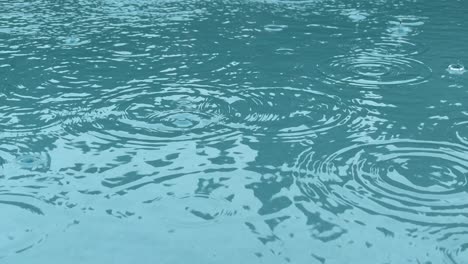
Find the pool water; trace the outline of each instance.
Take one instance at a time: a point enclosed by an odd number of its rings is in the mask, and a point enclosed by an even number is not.
[[[468,264],[468,75],[464,65],[468,66],[468,2],[463,0],[293,1],[267,0],[215,1],[197,0],[0,0],[0,241],[0,262],[9,264],[44,263],[211,263],[404,264]]]

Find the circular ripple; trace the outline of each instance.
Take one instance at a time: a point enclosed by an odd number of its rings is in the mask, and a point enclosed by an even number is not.
[[[125,109],[126,116],[120,120],[122,123],[134,127],[136,127],[152,132],[171,135],[185,133],[209,127],[213,123],[219,122],[219,117],[214,113],[206,113],[199,109],[204,106],[199,105],[194,108],[186,107],[180,104],[179,100],[183,100],[183,97],[175,96],[172,98],[169,96],[163,99],[175,103],[176,105],[171,106],[171,109],[159,111],[155,111],[153,104],[149,105],[150,104],[133,103]],[[198,104],[202,104],[206,102],[199,101]],[[162,102],[154,102],[159,103],[165,104]]]
[[[160,207],[162,212],[165,212],[163,218],[167,223],[167,225],[185,227],[196,227],[202,225],[206,225],[215,224],[232,217],[236,216],[238,213],[228,200],[217,198],[205,195],[185,195],[187,196],[163,198],[158,205],[158,209]]]
[[[48,170],[50,166],[50,156],[46,153],[24,153],[16,157],[16,164],[22,169],[34,171],[41,171],[43,172]]]
[[[325,82],[331,84],[342,84],[356,86],[364,88],[374,88],[386,85],[413,85],[422,83],[427,81],[431,74],[432,70],[423,63],[417,60],[401,56],[397,56],[381,54],[377,52],[363,52],[347,56],[338,56],[333,58],[329,61],[319,66],[319,70],[325,77]]]
[[[175,88],[171,87],[154,91],[150,89],[130,88],[108,96],[100,105],[108,104],[114,109],[101,111],[100,120],[95,120],[91,125],[97,128],[97,136],[102,138],[120,140],[133,144],[147,144],[173,141],[213,139],[219,136],[223,137],[233,133],[233,130],[224,126],[222,121],[230,112],[228,98],[218,91],[211,91],[201,88],[186,88],[180,87]],[[80,128],[68,126],[72,131]]]
[[[387,33],[390,37],[397,38],[405,37],[420,34],[420,27],[424,25],[425,18],[421,17],[413,16],[398,16],[394,17],[387,17],[388,23]]]
[[[434,224],[444,224],[455,222],[465,221],[468,216],[468,202],[466,198],[468,194],[468,148],[459,145],[439,142],[402,140],[394,140],[351,146],[327,156],[308,150],[299,156],[294,173],[299,187],[304,194],[310,198],[322,203],[327,207],[337,207],[341,206],[359,208],[369,213],[384,215],[406,221]]]
[[[466,242],[466,238],[467,232],[460,232],[460,233],[459,237],[455,238],[453,242],[457,241],[457,242],[462,245],[450,245],[446,248],[439,248],[439,250],[442,250],[444,255],[444,259],[445,263],[454,264],[461,264],[465,263],[468,258],[468,245]]]
[[[354,9],[346,9],[341,12],[342,15],[346,16],[353,22],[360,22],[366,19],[369,15],[369,13],[362,11]]]
[[[411,56],[425,53],[428,49],[428,47],[422,43],[407,40],[403,38],[397,39],[386,37],[377,38],[371,37],[366,38],[359,38],[353,41],[351,45],[347,44],[342,46],[343,50],[344,51],[348,52],[351,48],[355,54],[361,53],[374,54],[392,57]]]
[[[278,32],[282,31],[287,28],[287,25],[270,24],[269,25],[265,25],[264,29],[266,30],[264,31],[271,32]]]
[[[454,128],[456,136],[461,143],[468,146],[468,122],[460,122],[456,124],[455,123],[455,128]]]
[[[450,64],[447,69],[447,70],[450,74],[457,75],[461,75],[465,73],[466,71],[463,65],[461,64]]]
[[[74,35],[70,35],[72,36],[64,37],[63,40],[63,44],[67,46],[77,46],[90,43],[91,42],[87,40],[83,40],[78,37]]]
[[[38,200],[30,196],[20,194],[4,193],[0,192],[0,210],[5,217],[2,217],[0,230],[0,259],[15,254],[21,253],[31,248],[45,240],[50,232],[50,219],[48,222],[43,208],[37,205]]]
[[[1,170],[0,175],[4,174],[10,177],[14,177],[22,174],[26,172],[29,173],[30,171],[43,172],[49,170],[51,160],[49,154],[46,152],[30,152],[28,148],[22,144],[15,145],[3,144],[0,147],[0,166]]]
[[[8,86],[7,96],[3,98],[0,97],[0,131],[8,133],[28,133],[40,131],[46,131],[51,128],[59,126],[62,121],[62,119],[58,111],[54,111],[53,107],[47,101],[47,99],[31,94],[26,87],[20,85],[16,87]]]
[[[14,133],[24,133],[35,132],[43,130],[56,126],[60,124],[60,117],[49,109],[40,109],[36,108],[34,104],[26,106],[16,106],[3,104],[0,108],[0,129],[5,132]]]
[[[0,159],[2,167],[4,172],[10,169],[15,170],[22,169],[20,170],[39,171],[47,171],[50,166],[50,155],[46,152],[32,152],[26,144],[22,143],[14,142],[8,143],[4,143],[0,145]]]
[[[284,140],[301,140],[316,133],[321,132],[346,123],[352,120],[358,110],[347,107],[339,98],[318,92],[291,88],[249,88],[233,90],[226,88],[176,87],[178,88],[167,88],[157,91],[149,91],[149,89],[130,89],[103,99],[109,104],[114,106],[113,111],[106,111],[106,116],[92,123],[101,138],[123,140],[127,143],[143,143],[191,140],[215,140],[239,133],[258,135],[267,135]],[[71,130],[80,129],[69,124]],[[359,123],[353,119],[354,124]]]
[[[286,141],[293,140],[299,140],[347,123],[354,118],[359,109],[353,109],[345,104],[337,97],[311,90],[288,88],[257,88],[239,91],[240,100],[236,101],[231,104],[231,109],[233,115],[230,119],[233,124],[238,124],[239,128],[250,131],[256,134],[265,134],[279,137]]]

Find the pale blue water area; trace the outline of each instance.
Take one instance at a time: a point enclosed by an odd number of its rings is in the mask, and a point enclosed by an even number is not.
[[[291,1],[119,0],[0,0],[0,263],[15,264],[93,263],[230,264],[246,263],[345,264],[468,264],[468,72],[468,0]]]

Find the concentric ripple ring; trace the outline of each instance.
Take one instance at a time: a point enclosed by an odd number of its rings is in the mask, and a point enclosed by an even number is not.
[[[408,57],[381,54],[377,52],[370,52],[366,51],[351,55],[337,56],[328,61],[323,64],[318,66],[320,72],[324,77],[324,82],[330,84],[336,84],[357,86],[363,88],[378,88],[379,86],[394,85],[414,85],[427,82],[432,72],[432,70],[422,62]]]
[[[354,108],[344,103],[340,98],[310,89],[299,89],[288,87],[265,87],[263,88],[247,89],[240,91],[239,95],[243,99],[231,104],[231,108],[234,114],[230,119],[233,124],[237,124],[243,129],[258,135],[269,135],[280,138],[284,141],[297,141],[344,124],[349,124],[349,122],[358,120],[357,115],[360,109]]]
[[[108,140],[122,140],[129,144],[143,145],[173,141],[198,140],[208,140],[235,134],[235,131],[222,125],[222,121],[226,114],[230,112],[228,98],[223,97],[219,92],[207,90],[203,88],[167,87],[158,90],[149,88],[134,87],[103,96],[103,101],[99,102],[103,111],[97,111],[101,114],[96,116],[91,125],[95,127],[96,136]],[[75,126],[68,128],[74,130],[70,133],[79,132],[80,128]]]
[[[27,250],[44,241],[47,237],[50,230],[48,230],[51,224],[46,221],[45,211],[36,205],[37,199],[29,195],[7,192],[0,190],[0,209],[5,216],[2,221],[0,236],[0,259]]]
[[[100,138],[122,139],[127,143],[143,143],[192,140],[214,140],[240,133],[255,135],[268,135],[288,141],[296,141],[343,124],[353,121],[353,126],[358,123],[357,113],[361,110],[347,105],[337,97],[316,91],[286,87],[266,87],[239,89],[204,87],[182,87],[165,87],[158,90],[147,88],[135,88],[103,96],[103,102],[98,102],[102,109],[114,108],[112,110],[99,111],[106,114],[92,123]],[[69,129],[77,130],[77,127],[69,126]]]
[[[155,206],[162,211],[171,212],[171,217],[163,216],[163,220],[165,221],[167,226],[182,227],[189,228],[198,227],[204,225],[210,225],[218,223],[233,217],[239,213],[228,200],[207,196],[209,195],[187,195],[179,197],[170,197],[164,198],[164,203],[159,203]]]
[[[468,193],[468,148],[461,145],[442,142],[407,140],[389,140],[356,145],[342,149],[330,155],[316,153],[311,149],[302,153],[297,161],[294,173],[297,183],[303,194],[313,200],[325,195],[329,196],[330,202],[323,206],[334,207],[338,204],[347,207],[361,209],[369,213],[383,215],[405,221],[430,224],[441,224],[466,222],[468,203],[466,198]]]
[[[402,38],[395,39],[388,37],[381,37],[376,39],[373,37],[368,37],[364,38],[358,38],[349,44],[345,44],[342,48],[344,52],[348,52],[351,48],[355,54],[362,53],[380,54],[385,56],[398,57],[412,56],[424,54],[428,49],[428,48],[424,43],[420,43],[416,41]]]
[[[24,87],[19,86],[13,90],[9,92],[5,98],[0,97],[0,128],[3,132],[24,133],[28,133],[40,131],[46,131],[50,128],[61,125],[62,119],[61,115],[56,111],[42,98],[27,94]],[[26,105],[29,107],[19,106],[18,102],[22,102],[22,105]]]

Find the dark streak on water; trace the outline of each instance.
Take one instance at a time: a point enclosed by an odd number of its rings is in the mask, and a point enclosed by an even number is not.
[[[191,263],[392,263],[468,264],[468,118],[466,82],[468,10],[467,1],[284,1],[108,0],[0,1],[0,241],[1,263]]]

